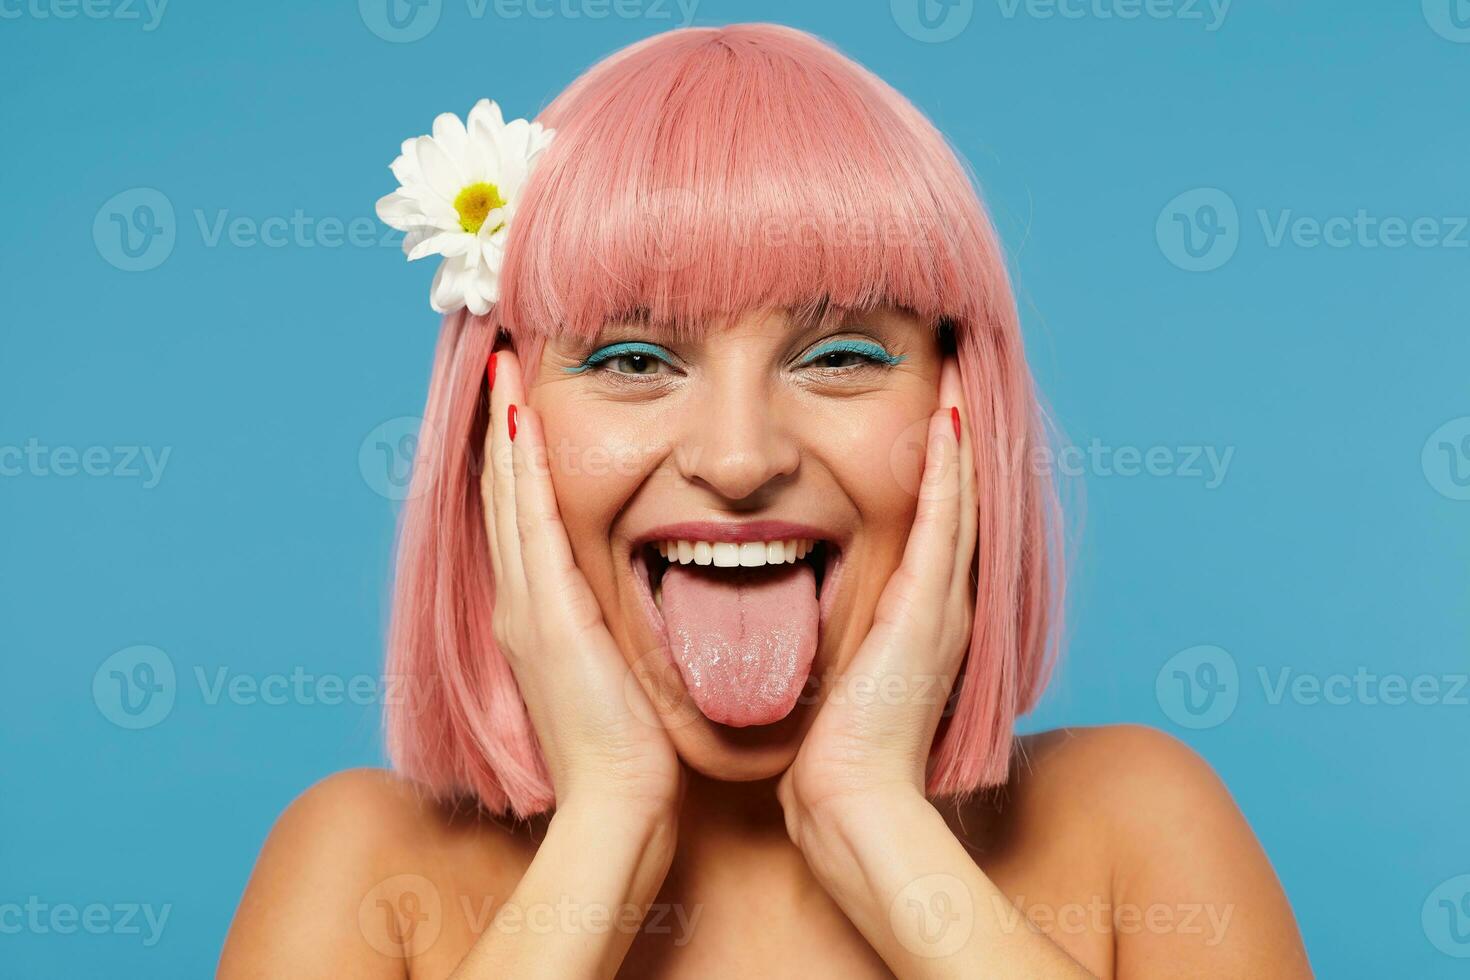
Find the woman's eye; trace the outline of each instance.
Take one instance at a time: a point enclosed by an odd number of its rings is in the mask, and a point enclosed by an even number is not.
[[[822,345],[808,354],[801,362],[801,366],[831,369],[840,369],[872,365],[892,366],[902,361],[905,357],[892,355],[876,343],[864,341],[838,341]]]
[[[604,367],[620,373],[639,375],[648,374],[656,374],[664,363],[650,355],[639,353],[631,353],[619,355],[603,360],[600,364]]]
[[[658,345],[641,342],[620,342],[599,348],[586,357],[582,363],[567,370],[577,373],[593,370],[603,371],[613,374],[640,377],[649,377],[667,373],[672,370],[673,355]]]
[[[863,364],[872,362],[872,358],[853,351],[836,351],[821,355],[811,361],[807,362],[809,366],[815,366],[829,368],[839,368]]]

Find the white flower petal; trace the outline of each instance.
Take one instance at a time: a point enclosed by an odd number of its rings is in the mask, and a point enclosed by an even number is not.
[[[538,155],[549,145],[554,135],[554,131],[545,127],[540,122],[532,122],[530,126],[531,130],[531,143],[529,156],[533,159]]]
[[[497,142],[503,157],[510,157],[524,161],[529,154],[531,139],[530,123],[524,119],[515,119],[506,124],[498,137]]]
[[[493,236],[479,242],[479,251],[487,269],[495,270],[497,274],[503,260],[504,248],[504,239]]]
[[[460,228],[460,220],[457,212],[451,204],[438,196],[428,196],[420,199],[419,204],[427,220],[441,230],[454,230]]]
[[[462,231],[442,232],[426,238],[417,244],[407,255],[410,262],[435,254],[453,257],[462,255],[471,249],[475,239]]]
[[[402,244],[402,248],[406,257],[411,258],[413,252],[422,242],[431,237],[436,233],[434,229],[423,225],[417,225],[406,230]]]
[[[432,190],[448,201],[452,201],[465,184],[464,179],[456,164],[439,144],[431,137],[424,136],[418,139],[415,144],[417,159],[425,180]]]
[[[464,123],[454,113],[443,113],[435,118],[432,128],[432,135],[437,144],[453,159],[461,158],[468,139],[468,134]]]
[[[417,163],[414,139],[403,140],[400,153],[390,166],[396,178],[405,186],[421,182],[421,173]]]
[[[498,132],[504,125],[503,115],[497,103],[492,100],[481,98],[472,108],[468,115],[469,127],[472,131],[477,123],[491,132]]]
[[[464,305],[460,284],[462,273],[455,259],[447,259],[439,266],[430,290],[431,298],[431,308],[442,314],[450,313]]]
[[[474,315],[483,315],[488,312],[489,304],[488,300],[480,291],[479,284],[475,275],[467,275],[462,284],[462,290],[464,303]]]
[[[401,231],[407,231],[412,224],[422,220],[422,212],[417,202],[400,191],[395,191],[377,200],[375,209],[379,219],[391,227]]]

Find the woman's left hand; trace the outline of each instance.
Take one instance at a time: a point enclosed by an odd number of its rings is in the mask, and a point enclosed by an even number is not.
[[[879,598],[870,632],[825,699],[778,791],[790,826],[802,827],[814,811],[870,804],[875,793],[923,794],[929,750],[970,639],[976,589],[971,570],[975,553],[978,510],[973,451],[958,406],[963,402],[956,363],[949,357],[942,367],[938,409],[928,419],[926,456],[916,512],[901,563]]]

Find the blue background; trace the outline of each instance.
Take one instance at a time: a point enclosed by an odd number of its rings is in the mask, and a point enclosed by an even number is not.
[[[963,0],[930,31],[909,1],[805,3],[701,0],[694,23],[774,19],[822,34],[912,97],[972,161],[1011,257],[1034,369],[1060,426],[1075,445],[1169,449],[1168,472],[1127,477],[1105,462],[1085,464],[1068,649],[1052,693],[1025,727],[1140,721],[1182,736],[1220,771],[1273,858],[1321,976],[1463,976],[1469,951],[1437,904],[1470,884],[1465,702],[1389,705],[1354,692],[1340,705],[1272,695],[1280,675],[1431,675],[1445,695],[1470,668],[1470,489],[1470,234],[1450,219],[1470,213],[1470,44],[1442,2],[1235,3],[1221,22],[1202,4],[1161,17],[1107,18],[1127,3],[1071,0],[1072,18],[1004,0]],[[425,306],[432,261],[408,268],[394,244],[345,245],[323,220],[371,219],[399,141],[486,95],[528,116],[599,56],[681,20],[671,3],[641,5],[642,17],[534,17],[524,8],[444,0],[426,37],[398,42],[375,4],[172,1],[151,31],[146,8],[64,19],[65,0],[6,0],[0,20],[0,123],[6,218],[0,256],[0,489],[4,683],[0,691],[0,903],[171,905],[163,935],[0,932],[0,973],[18,976],[199,976],[209,973],[261,841],[286,802],[312,782],[342,767],[381,763],[377,706],[289,694],[284,705],[210,694],[217,677],[377,677],[396,502],[389,455],[422,407],[437,322]],[[1440,245],[1389,247],[1371,234],[1338,248],[1270,237],[1280,218],[1351,216],[1434,218]],[[134,645],[156,647],[176,678],[148,717],[128,715],[111,687],[113,666],[137,679]],[[137,187],[159,191],[175,219],[132,272],[112,216],[143,220]],[[296,215],[307,229],[277,247],[210,236],[220,220]],[[1189,473],[1188,446],[1234,452],[1217,487]],[[66,448],[101,447],[90,475],[67,475]],[[171,453],[156,482],[125,447]]]

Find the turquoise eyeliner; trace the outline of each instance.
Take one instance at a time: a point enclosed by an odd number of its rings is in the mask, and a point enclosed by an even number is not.
[[[635,341],[612,343],[593,351],[580,365],[562,369],[568,373],[580,373],[615,358],[632,354],[640,354],[654,358],[668,364],[672,364],[668,351],[656,345]]]
[[[892,355],[879,345],[870,341],[850,340],[838,340],[823,344],[809,354],[802,362],[803,367],[824,356],[836,353],[854,353],[868,358],[878,363],[893,366],[905,360],[904,355]]]

